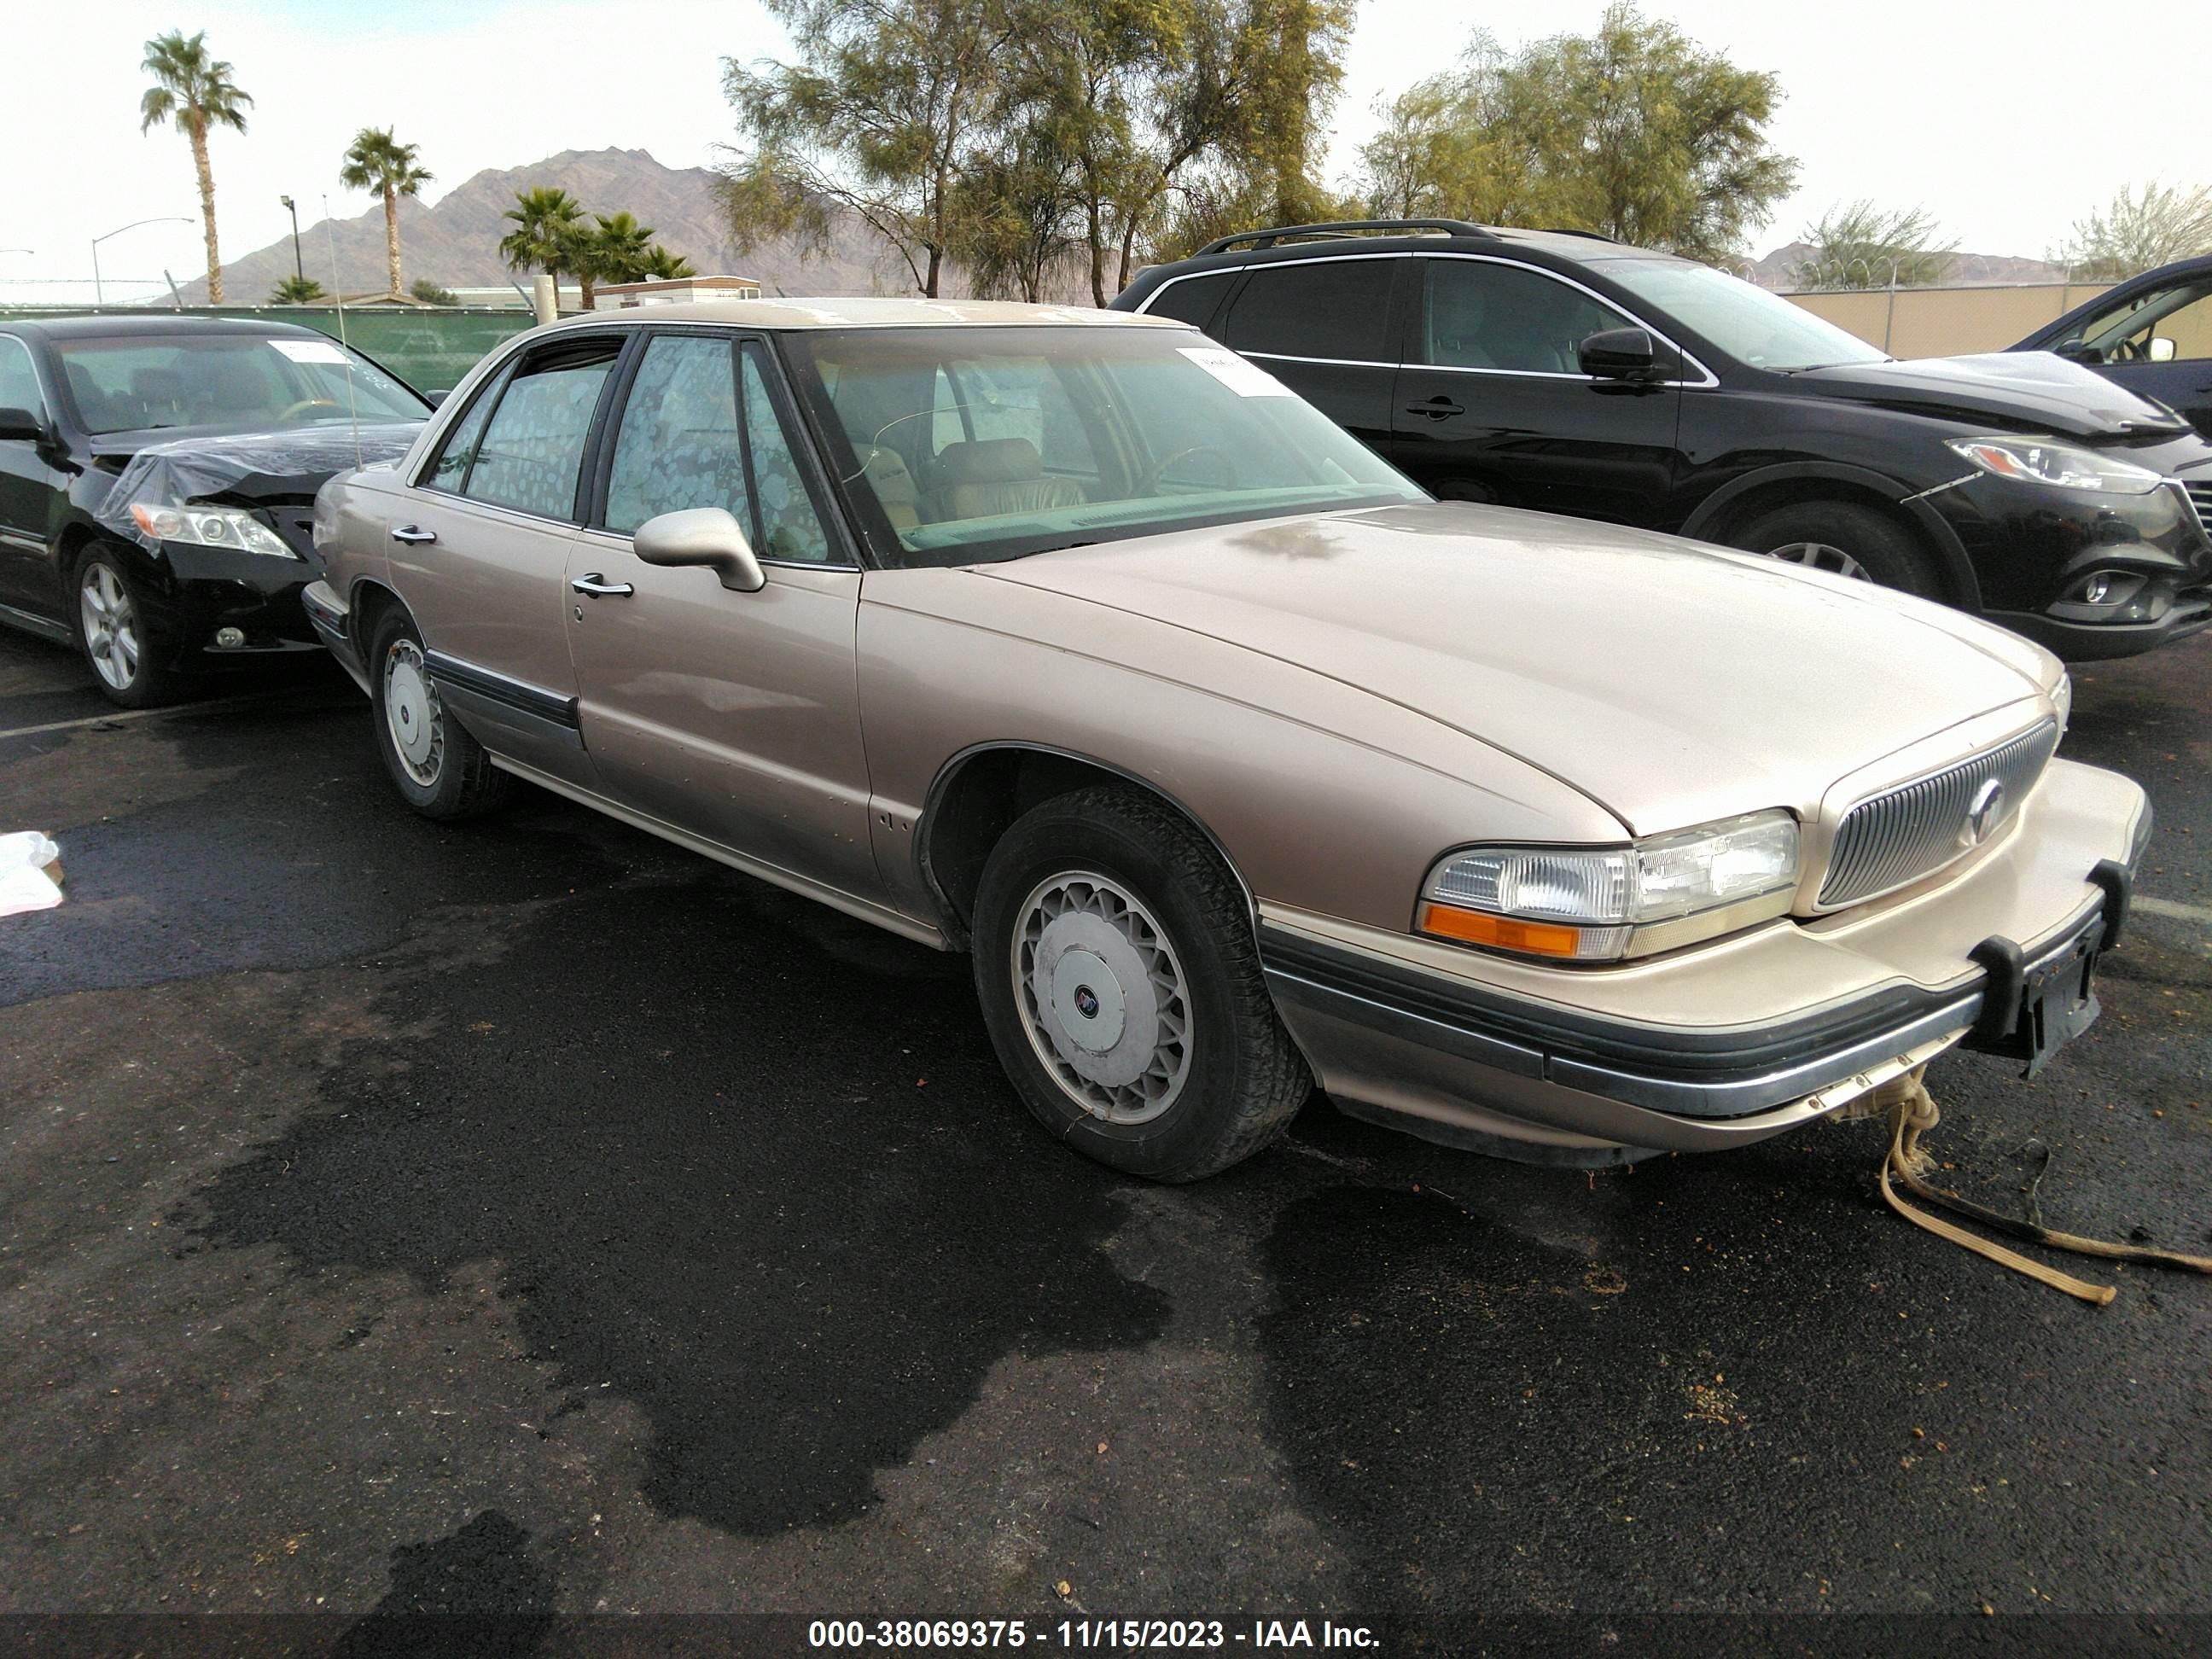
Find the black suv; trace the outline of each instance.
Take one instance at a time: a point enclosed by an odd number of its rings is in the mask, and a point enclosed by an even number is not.
[[[289,324],[155,313],[0,320],[0,621],[78,649],[108,699],[132,708],[162,702],[197,676],[286,653],[320,651],[298,594],[321,570],[310,537],[315,490],[336,471],[404,453],[430,410],[428,402],[370,360],[313,330]]]
[[[1455,221],[1378,221],[1279,228],[1216,240],[1192,258],[1142,271],[1114,306],[1186,319],[1267,368],[1436,495],[1598,518],[1702,538],[1940,599],[2002,623],[2075,660],[2139,653],[2212,623],[2212,447],[2173,411],[2047,354],[1897,361],[1784,300],[1703,264],[1584,234],[1487,228]]]

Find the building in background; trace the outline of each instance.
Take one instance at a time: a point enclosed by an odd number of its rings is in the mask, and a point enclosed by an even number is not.
[[[757,299],[763,296],[759,280],[742,276],[714,275],[599,286],[595,292],[598,309],[617,309],[677,303],[710,299]]]

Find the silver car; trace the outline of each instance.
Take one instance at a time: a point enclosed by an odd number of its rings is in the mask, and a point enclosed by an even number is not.
[[[2038,1064],[2094,1017],[2094,962],[2117,939],[2150,814],[2133,781],[2054,757],[2069,713],[2066,675],[2043,649],[1934,604],[1645,532],[1430,499],[1263,372],[1176,323],[1120,313],[1018,306],[842,300],[727,302],[573,319],[512,342],[456,390],[405,459],[325,486],[314,532],[329,568],[307,597],[317,630],[374,701],[375,735],[398,793],[434,818],[484,811],[519,777],[933,947],[970,951],[983,1017],[1021,1097],[1061,1139],[1117,1168],[1171,1181],[1215,1172],[1265,1146],[1319,1083],[1345,1109],[1449,1143],[1571,1164],[1743,1145],[1808,1122],[1959,1042]]]

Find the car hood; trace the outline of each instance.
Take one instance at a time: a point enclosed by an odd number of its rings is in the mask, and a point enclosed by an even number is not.
[[[1810,817],[1830,787],[1847,774],[1994,709],[2034,699],[2058,672],[2054,659],[2019,638],[1927,602],[1668,537],[1499,507],[1441,503],[1168,534],[976,567],[987,577],[1157,620],[1305,668],[1426,716],[1540,768],[1598,801],[1640,836],[1778,805]]]
[[[2191,429],[2183,416],[2077,364],[2046,353],[2004,352],[1960,356],[1839,365],[1795,372],[1787,377],[1792,390],[1966,422],[1988,422],[2008,428],[2092,441],[2125,441],[2168,436]]]

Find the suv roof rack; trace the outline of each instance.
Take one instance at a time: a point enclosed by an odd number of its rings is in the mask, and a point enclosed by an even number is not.
[[[1255,249],[1269,247],[1284,239],[1309,236],[1346,236],[1376,231],[1434,231],[1453,235],[1492,239],[1494,234],[1482,226],[1460,220],[1425,218],[1364,220],[1283,226],[1218,238],[1200,249],[1194,258],[1221,252],[1240,244],[1251,243]]]
[[[1544,228],[1541,234],[1571,236],[1616,244],[1618,240],[1605,234],[1589,229],[1574,228],[1552,227]]]

